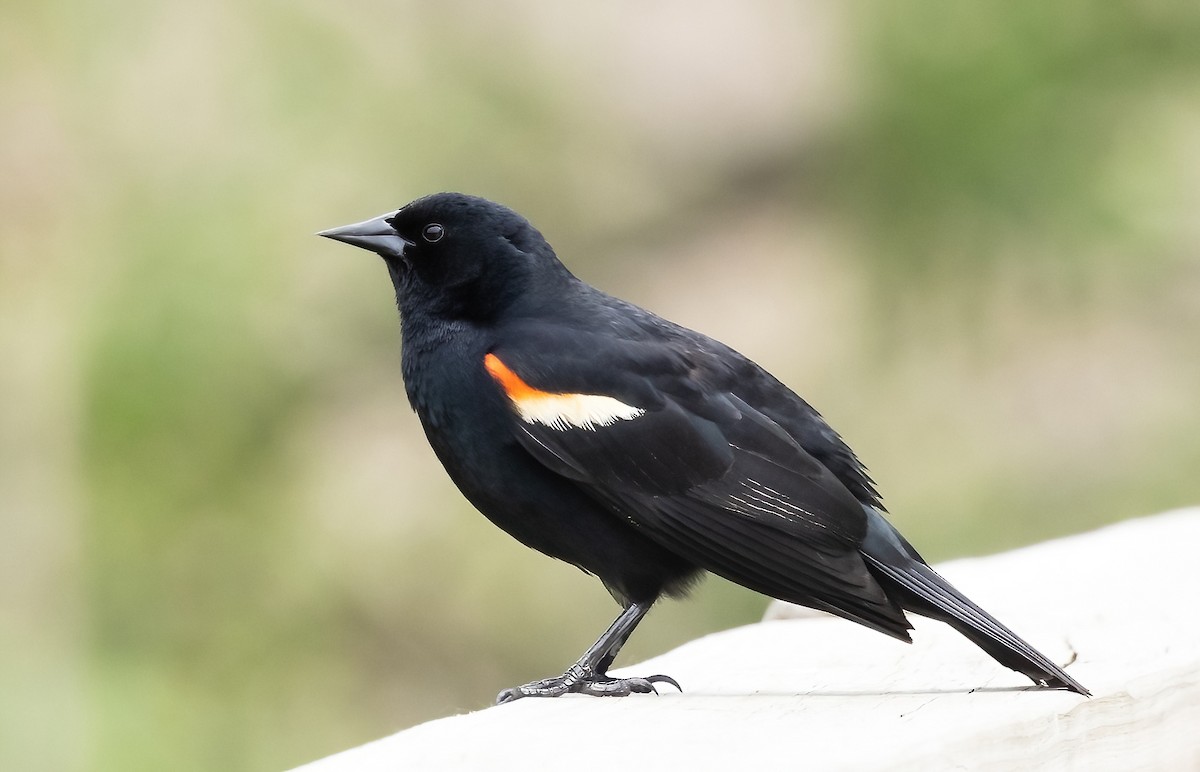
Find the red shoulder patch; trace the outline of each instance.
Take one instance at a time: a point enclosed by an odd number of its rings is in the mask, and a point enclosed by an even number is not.
[[[484,356],[484,367],[509,398],[521,419],[527,423],[538,423],[560,430],[575,428],[594,430],[598,427],[610,425],[620,420],[630,420],[645,414],[644,409],[628,405],[612,397],[602,395],[543,391],[528,384],[492,352]]]

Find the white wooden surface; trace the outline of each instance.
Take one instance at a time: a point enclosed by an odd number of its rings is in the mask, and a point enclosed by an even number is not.
[[[647,662],[617,671],[632,674],[668,673],[678,679],[687,692],[605,699],[572,696],[551,700],[524,699],[512,704],[432,721],[301,767],[304,772],[361,772],[380,770],[734,769],[891,770],[981,769],[1200,770],[1200,508],[1138,520],[996,556],[942,564],[938,569],[980,604],[1060,663],[1092,690],[1094,697],[1030,689],[1025,678],[1000,666],[944,625],[917,618],[912,647],[844,621],[807,612],[792,620],[780,603],[767,614],[775,620],[709,635]]]

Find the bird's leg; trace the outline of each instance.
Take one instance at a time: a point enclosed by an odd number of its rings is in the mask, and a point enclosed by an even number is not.
[[[626,696],[632,693],[656,692],[655,683],[668,683],[679,689],[678,682],[666,675],[655,675],[643,678],[615,678],[607,676],[607,670],[634,629],[650,609],[650,603],[631,603],[617,618],[599,639],[562,675],[503,690],[497,697],[497,705],[525,697],[557,697],[571,692],[596,696]]]

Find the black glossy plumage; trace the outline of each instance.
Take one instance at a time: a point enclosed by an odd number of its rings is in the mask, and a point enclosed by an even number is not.
[[[711,571],[764,594],[828,611],[908,642],[907,610],[948,622],[1003,664],[1043,684],[1087,694],[1085,688],[937,576],[885,519],[873,482],[848,446],[806,402],[752,361],[712,339],[583,284],[568,272],[538,231],[513,211],[483,199],[448,192],[420,199],[385,217],[322,234],[380,252],[391,274],[402,319],[404,379],[409,398],[438,457],[467,499],[497,525],[526,545],[597,575],[627,611],[571,672],[504,693],[501,699],[576,691],[607,694],[652,689],[654,679],[607,679],[605,671],[637,621],[661,594],[680,594],[702,571]],[[626,416],[587,423],[531,418],[520,410],[543,410],[542,395],[599,395],[615,400]],[[484,362],[489,355],[519,379],[520,398]]]

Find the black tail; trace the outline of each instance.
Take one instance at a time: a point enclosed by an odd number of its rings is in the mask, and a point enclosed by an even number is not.
[[[1038,684],[1090,696],[1090,692],[1058,666],[970,600],[928,566],[902,536],[873,509],[868,509],[869,521],[868,534],[861,550],[869,568],[890,596],[894,597],[904,609],[948,624],[977,645],[1001,664],[1025,675]]]

